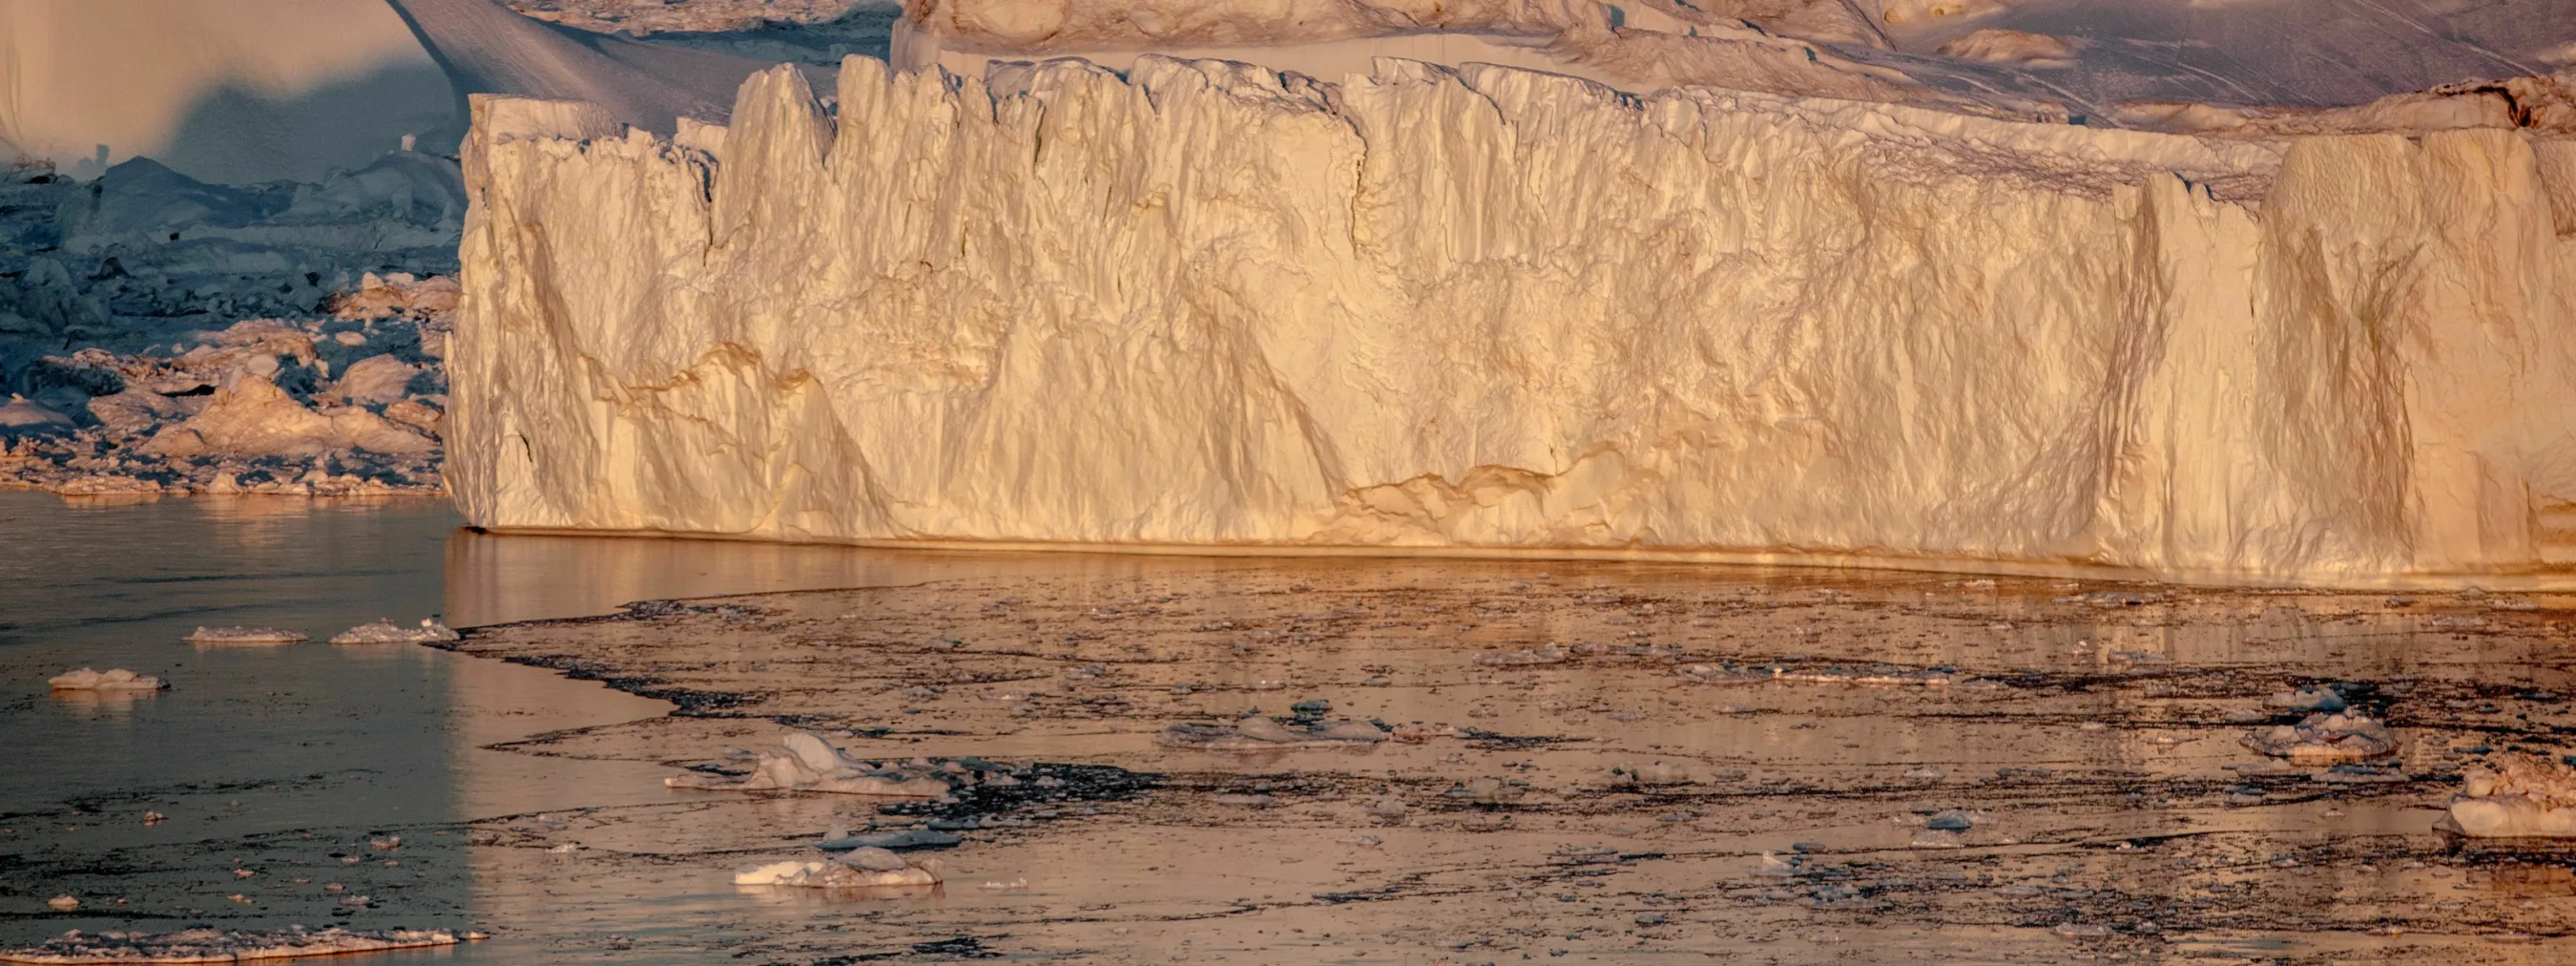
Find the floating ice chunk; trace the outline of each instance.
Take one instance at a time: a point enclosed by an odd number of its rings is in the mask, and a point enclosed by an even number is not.
[[[1493,666],[1526,666],[1563,664],[1571,654],[1563,647],[1554,643],[1543,648],[1523,650],[1487,652],[1476,655],[1472,660],[1476,665]]]
[[[2331,688],[2322,685],[2301,688],[2294,691],[2277,693],[2267,696],[2264,703],[2268,706],[2300,711],[2337,712],[2345,710],[2347,705],[2342,695]]]
[[[48,679],[49,686],[55,690],[130,691],[155,691],[168,687],[167,683],[156,676],[144,675],[125,669],[113,669],[103,672],[85,667]]]
[[[884,849],[862,848],[834,861],[787,861],[769,864],[738,873],[734,880],[736,885],[763,885],[817,888],[867,888],[935,885],[942,881],[940,875],[941,865],[937,859],[909,859]]]
[[[433,619],[424,618],[417,627],[405,627],[394,624],[389,619],[354,627],[331,638],[328,642],[335,645],[451,642],[461,639],[456,632]]]
[[[2357,712],[2326,713],[2318,712],[2309,715],[2296,725],[2280,725],[2252,730],[2242,740],[2247,747],[2264,754],[2304,763],[2322,763],[2359,760],[2385,756],[2395,752],[2398,744],[2396,736],[2385,724]]]
[[[1645,766],[1626,765],[1612,766],[1610,780],[1612,785],[1663,785],[1692,783],[1694,779],[1686,766],[1657,761]]]
[[[1170,727],[1155,738],[1158,743],[1169,747],[1216,751],[1267,751],[1300,748],[1369,746],[1386,739],[1389,733],[1368,722],[1348,720],[1282,723],[1266,716],[1250,715],[1231,725],[1186,723]]]
[[[283,629],[238,627],[212,628],[201,626],[183,640],[200,644],[288,644],[305,642],[310,639],[302,633]]]
[[[879,767],[848,757],[811,732],[792,731],[783,739],[781,749],[755,752],[753,769],[745,775],[722,775],[694,772],[665,779],[667,787],[712,790],[793,790],[908,798],[937,798],[948,794],[953,787],[924,760],[901,767]]]
[[[2528,754],[2498,754],[2491,762],[2465,770],[2462,793],[2450,803],[2448,814],[2436,827],[2466,836],[2485,838],[2576,838],[2576,768]]]
[[[355,931],[337,927],[308,931],[299,926],[284,930],[224,930],[202,927],[171,933],[107,932],[87,934],[75,929],[37,946],[0,950],[0,962],[50,964],[217,963],[336,955],[364,952],[446,946],[484,938],[481,933],[406,929]]]

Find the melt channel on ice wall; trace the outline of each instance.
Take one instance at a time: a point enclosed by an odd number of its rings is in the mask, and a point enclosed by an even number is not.
[[[1232,63],[1143,57],[1125,76],[1078,61],[994,65],[984,79],[849,59],[828,101],[783,67],[749,79],[725,128],[685,122],[670,139],[625,129],[588,104],[480,97],[464,164],[474,203],[461,250],[466,290],[450,356],[449,487],[471,523],[497,529],[657,532],[775,539],[1289,549],[1380,548],[1891,561],[1974,568],[2112,567],[2169,578],[2355,585],[2445,575],[2551,575],[2576,556],[2576,146],[2503,129],[2242,142],[1970,118],[1915,108],[1693,88],[1636,96],[1550,73],[1387,60],[1336,85]]]

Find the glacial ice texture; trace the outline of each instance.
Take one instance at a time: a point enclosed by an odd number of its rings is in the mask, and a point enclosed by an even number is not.
[[[725,128],[685,123],[671,140],[626,131],[589,105],[479,97],[464,162],[470,194],[446,436],[449,487],[469,521],[486,527],[683,533],[788,540],[1523,551],[1915,562],[2008,569],[2101,566],[2172,578],[2357,584],[2412,577],[2546,572],[2576,558],[2576,337],[2576,146],[2501,129],[2243,142],[1977,119],[1905,107],[1690,88],[1633,96],[1562,76],[1470,64],[1456,71],[1393,59],[1335,85],[1236,64],[1145,57],[1124,76],[1076,61],[993,66],[984,79],[847,61],[830,109],[786,68],[747,81]]]

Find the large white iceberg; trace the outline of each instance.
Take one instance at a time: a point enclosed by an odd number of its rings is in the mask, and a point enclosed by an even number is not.
[[[588,104],[480,97],[464,158],[470,201],[445,435],[450,492],[474,525],[810,540],[1674,554],[1715,559],[1859,559],[2030,568],[2096,565],[2180,578],[2359,584],[2402,576],[2539,572],[2576,556],[2576,145],[2521,130],[2223,140],[1973,118],[1901,106],[1692,88],[1636,96],[1558,74],[1389,60],[1336,84],[1234,63],[1146,57],[1122,75],[1078,61],[992,65],[981,79],[851,58],[827,101],[785,67],[752,77],[723,128],[683,121],[672,139],[632,132]]]

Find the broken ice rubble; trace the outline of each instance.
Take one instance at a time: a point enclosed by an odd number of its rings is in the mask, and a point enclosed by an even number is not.
[[[238,627],[212,628],[201,626],[183,640],[200,644],[289,644],[305,642],[310,638],[302,633],[283,629]]]
[[[2385,724],[2358,712],[2315,712],[2294,725],[2280,725],[2253,729],[2242,740],[2246,746],[2263,754],[2303,763],[2322,763],[2354,761],[2393,754],[2397,748],[2397,738]]]
[[[417,627],[403,627],[386,620],[354,627],[331,638],[328,643],[337,645],[394,643],[432,643],[457,641],[460,637],[456,632],[433,619],[424,618]]]
[[[2504,753],[2488,763],[2465,770],[2462,793],[2450,803],[2447,816],[2436,827],[2474,838],[2576,837],[2576,768],[2532,755]]]
[[[926,858],[907,858],[884,848],[862,847],[830,861],[785,861],[766,865],[738,873],[734,880],[737,885],[771,885],[816,888],[857,888],[937,885],[941,880],[941,860]]]
[[[119,668],[101,672],[86,666],[48,679],[49,686],[55,690],[130,691],[154,691],[167,688],[169,684],[156,676],[139,674],[130,670]]]
[[[854,759],[811,732],[793,731],[783,738],[779,749],[757,751],[751,772],[737,776],[693,772],[665,779],[667,787],[712,790],[792,790],[909,798],[936,798],[952,791],[949,782],[933,769],[878,764]]]
[[[335,927],[309,931],[298,925],[285,930],[229,930],[201,927],[163,934],[132,932],[84,933],[77,929],[33,947],[0,949],[0,962],[43,964],[217,963],[336,955],[363,952],[448,946],[484,938],[481,933],[403,929],[358,931]]]
[[[1267,751],[1300,748],[1367,746],[1385,740],[1388,733],[1370,722],[1347,720],[1296,720],[1286,723],[1255,713],[1228,725],[1189,723],[1174,725],[1157,736],[1156,743],[1171,747],[1215,751]]]

